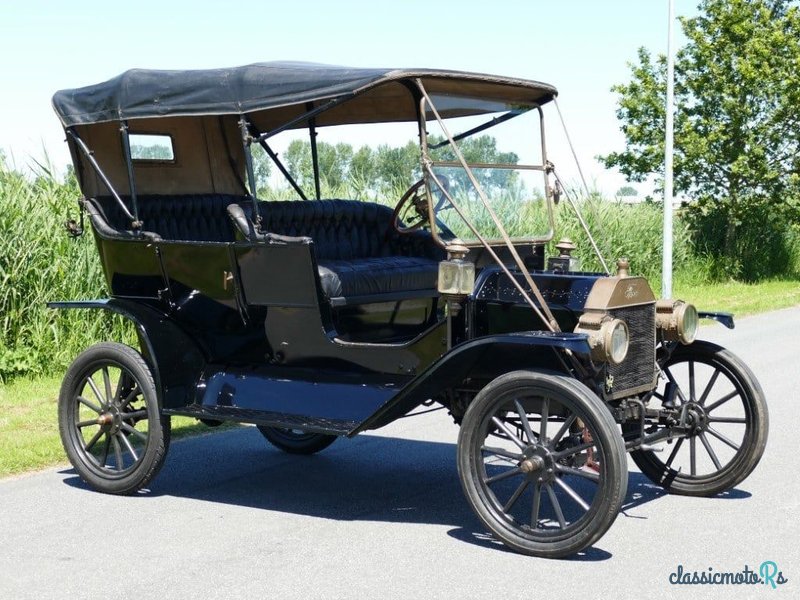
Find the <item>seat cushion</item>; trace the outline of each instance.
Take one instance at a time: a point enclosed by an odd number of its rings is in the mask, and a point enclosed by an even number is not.
[[[390,256],[344,260],[320,260],[318,264],[321,283],[323,289],[329,298],[340,297],[349,297],[406,292],[436,289],[438,272],[438,261],[426,258],[405,256]]]

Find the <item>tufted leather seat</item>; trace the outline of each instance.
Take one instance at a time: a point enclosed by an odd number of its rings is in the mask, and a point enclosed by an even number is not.
[[[392,209],[380,204],[350,200],[332,199],[333,200],[260,202],[259,207],[264,231],[290,236],[307,236],[313,238],[318,259],[345,260],[360,258],[415,254],[433,258],[439,256],[438,248],[427,233],[418,232],[422,235],[400,235],[391,227]]]
[[[227,242],[234,241],[234,229],[226,214],[226,207],[232,203],[246,202],[248,198],[241,196],[217,194],[179,196],[145,195],[137,197],[139,217],[143,224],[143,230],[157,235],[151,237],[173,240]],[[120,233],[130,229],[130,221],[115,200],[109,196],[95,199],[95,206],[100,212],[109,226]]]
[[[389,207],[378,204],[351,200],[333,199],[334,200],[263,202],[259,204],[263,231],[288,236],[305,236],[313,238],[322,288],[329,297],[353,297],[414,292],[433,293],[436,287],[439,261],[444,258],[444,253],[434,242],[430,234],[422,231],[405,234],[398,234],[391,225],[393,211]],[[242,208],[249,213],[246,203]]]
[[[362,258],[347,260],[322,260],[318,262],[318,269],[322,286],[328,297],[355,297],[383,294],[389,294],[401,292],[427,291],[435,289],[439,263],[426,258],[397,256]]]
[[[305,236],[313,239],[321,285],[329,298],[356,297],[410,293],[435,294],[438,265],[445,255],[427,232],[419,231],[401,235],[391,226],[392,208],[374,203],[336,199],[335,200],[259,202],[263,231],[284,236]],[[233,208],[249,220],[252,206],[249,199],[242,196],[216,194],[177,196],[144,195],[137,198],[139,217],[148,238],[187,241],[231,242],[235,240],[235,228],[226,211],[233,217]],[[105,236],[131,238],[130,221],[113,198],[103,197],[87,203],[95,227]]]

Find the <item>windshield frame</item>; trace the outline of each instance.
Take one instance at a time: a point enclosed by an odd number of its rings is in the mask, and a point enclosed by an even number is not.
[[[482,124],[451,136],[448,133],[443,141],[434,145],[429,144],[427,126],[430,119],[425,116],[433,113],[433,120],[438,121],[444,132],[448,130],[443,121],[448,120],[439,117],[434,98],[429,97],[420,80],[416,80],[421,92],[419,100],[419,123],[422,172],[428,201],[428,219],[432,235],[437,242],[443,246],[452,243],[453,239],[444,239],[440,234],[435,211],[437,203],[432,200],[437,197],[445,198],[476,237],[473,239],[459,241],[466,247],[502,246],[506,244],[504,237],[494,238],[483,238],[482,233],[476,230],[434,171],[435,167],[460,168],[464,170],[480,200],[488,207],[489,202],[485,191],[476,178],[473,169],[524,170],[541,172],[543,176],[544,192],[544,202],[549,230],[542,235],[509,238],[513,244],[545,244],[555,237],[555,223],[553,191],[550,181],[552,166],[547,157],[547,152],[544,117],[541,105],[532,103],[528,108],[515,114],[510,111],[491,118]],[[541,164],[487,163],[468,163],[460,160],[450,161],[434,160],[431,156],[431,151],[442,147],[458,147],[458,142],[534,110],[539,114],[540,143],[541,147]],[[468,100],[470,96],[462,96]]]
[[[475,235],[480,246],[487,250],[497,264],[517,289],[534,312],[551,332],[560,332],[560,327],[542,294],[524,263],[516,248],[516,244],[508,235],[502,223],[490,206],[484,191],[478,182],[438,111],[429,96],[420,79],[416,79],[416,84],[422,97],[419,106],[421,146],[425,145],[423,156],[423,176],[428,194],[428,209],[431,220],[431,228],[435,232],[435,217],[430,199],[430,180],[433,180],[467,226]],[[472,222],[466,217],[452,197],[433,172],[426,144],[421,140],[426,139],[425,116],[424,110],[425,104],[430,105],[431,111],[448,139],[456,157],[466,173],[502,237],[502,241],[495,245],[506,247],[529,289],[525,289],[493,249],[492,244],[483,237]],[[448,253],[448,259],[462,253],[466,245],[460,240],[455,239],[445,243],[434,233],[434,239],[444,246]],[[543,122],[542,123],[541,136],[543,146],[542,169],[547,182],[553,170],[552,165],[547,160]],[[550,208],[551,229],[555,229],[552,225],[552,191],[549,185],[545,185],[545,201]],[[540,109],[540,119],[544,118]],[[531,297],[529,290],[537,300]]]

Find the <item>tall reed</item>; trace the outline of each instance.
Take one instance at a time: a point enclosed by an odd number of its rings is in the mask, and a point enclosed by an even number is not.
[[[0,163],[0,381],[17,375],[57,370],[64,367],[78,352],[94,340],[99,340],[113,336],[114,320],[108,316],[81,311],[59,311],[48,309],[46,303],[53,300],[98,298],[106,294],[104,280],[91,234],[75,239],[67,237],[63,224],[68,214],[76,217],[78,190],[73,179],[61,184],[46,164],[40,164],[33,179],[28,178]]]

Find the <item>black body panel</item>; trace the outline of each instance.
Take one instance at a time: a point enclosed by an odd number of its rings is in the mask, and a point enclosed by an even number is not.
[[[142,354],[152,368],[160,403],[163,408],[178,407],[193,401],[207,358],[191,337],[170,317],[156,308],[139,301],[112,298],[112,299],[47,303],[50,308],[73,309],[85,308],[106,310],[128,318],[135,324]]]
[[[453,320],[450,339],[435,288],[434,266],[444,256],[425,231],[407,237],[387,233],[392,211],[382,206],[346,201],[260,203],[266,235],[254,234],[255,239],[242,239],[242,227],[227,216],[228,207],[242,207],[231,213],[248,220],[250,211],[239,196],[220,197],[143,197],[141,204],[150,232],[137,238],[108,198],[93,202],[96,240],[114,299],[58,306],[103,308],[124,314],[137,323],[144,351],[161,381],[164,408],[171,414],[186,414],[208,419],[229,419],[322,432],[348,435],[387,424],[432,398],[446,403],[445,393],[460,386],[477,386],[510,369],[540,368],[566,370],[564,349],[579,357],[590,353],[585,334],[547,333],[498,267],[483,267],[473,295]],[[597,274],[564,275],[534,270],[533,276],[565,331],[573,330]],[[349,290],[340,276],[360,260],[376,261],[376,269],[399,264],[399,259],[428,261],[428,281],[417,283],[415,271],[388,276],[385,288],[364,281],[377,275],[369,272]],[[339,289],[323,282],[328,266],[339,265],[339,286],[358,295],[330,296]],[[536,265],[542,263],[541,247],[528,247],[527,254]],[[179,227],[169,223],[180,212],[186,222]],[[210,238],[178,241],[164,236]]]
[[[478,336],[493,333],[546,329],[545,325],[525,303],[519,291],[497,265],[484,268],[476,282],[474,297],[476,306],[470,316],[472,320],[470,327],[473,334]],[[593,273],[558,274],[538,270],[531,271],[531,275],[554,315],[562,331],[574,331],[595,281],[604,275]],[[530,290],[521,273],[512,270],[511,272],[524,289]]]

